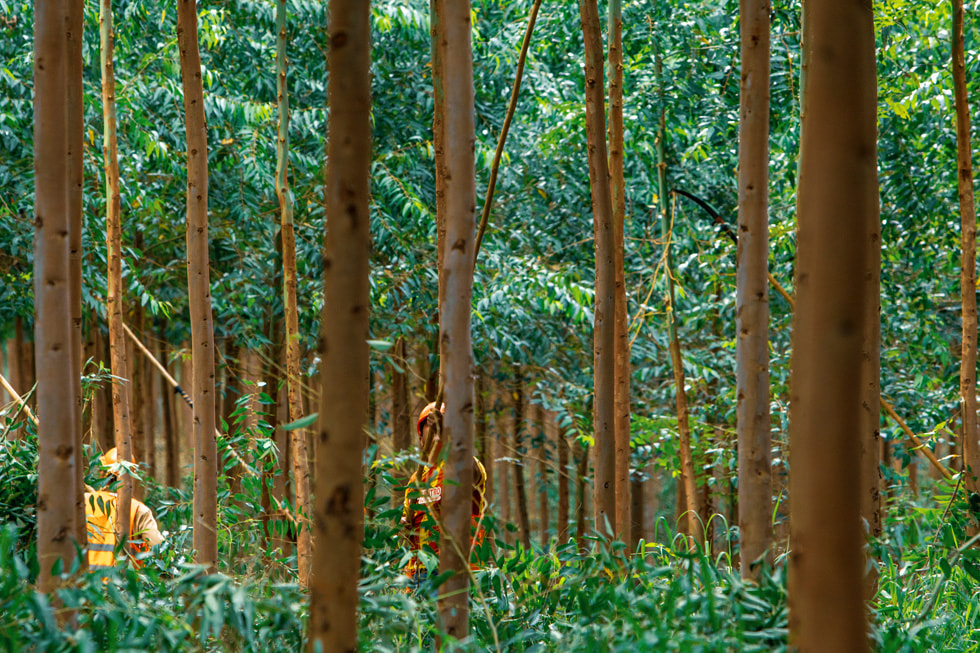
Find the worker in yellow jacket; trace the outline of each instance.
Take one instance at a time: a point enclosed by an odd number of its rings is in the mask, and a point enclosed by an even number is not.
[[[117,543],[115,528],[115,516],[117,497],[115,492],[93,489],[87,485],[84,497],[87,524],[88,562],[92,569],[113,567],[116,562],[114,554]],[[141,563],[135,556],[164,541],[152,512],[146,505],[132,498],[129,531],[127,538],[129,546],[128,555],[138,567]],[[117,448],[112,448],[100,457],[100,462],[108,475],[116,477],[114,470],[118,462]]]

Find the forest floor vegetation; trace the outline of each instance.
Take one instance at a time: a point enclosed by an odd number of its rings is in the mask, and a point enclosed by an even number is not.
[[[56,604],[37,590],[34,521],[36,440],[0,442],[0,568],[7,570],[0,581],[0,651],[302,651],[308,614],[306,593],[295,580],[295,553],[289,553],[289,522],[272,520],[273,537],[262,537],[259,482],[245,477],[235,494],[226,483],[220,495],[221,573],[210,575],[191,563],[190,493],[145,480],[147,497],[168,539],[138,571],[121,564],[104,579],[94,574],[67,574]],[[754,584],[741,580],[730,552],[691,551],[668,528],[667,518],[661,518],[658,541],[643,544],[642,553],[628,552],[622,543],[605,544],[597,537],[586,538],[582,550],[573,542],[525,551],[506,544],[513,528],[490,525],[484,554],[493,562],[473,575],[470,639],[446,644],[446,651],[786,651],[788,617],[785,555]],[[874,608],[873,648],[882,651],[977,651],[980,646],[980,550],[968,545],[972,519],[968,498],[943,481],[918,493],[896,492],[888,507],[885,532],[875,548],[879,581]],[[392,478],[381,472],[369,492],[360,589],[360,644],[363,651],[430,651],[439,635],[435,595],[444,578],[432,572],[416,591],[407,590],[408,580],[401,572],[409,554],[399,534],[397,503],[392,506]],[[252,448],[257,469],[269,453],[261,446]]]

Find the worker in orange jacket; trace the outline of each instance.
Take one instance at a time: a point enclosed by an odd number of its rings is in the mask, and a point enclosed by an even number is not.
[[[115,518],[117,499],[117,493],[111,491],[99,490],[86,486],[84,497],[87,526],[88,556],[89,566],[94,569],[105,569],[113,566],[117,563],[114,553],[117,543],[115,528]],[[134,498],[131,503],[129,531],[126,536],[130,548],[127,552],[136,565],[141,566],[137,554],[149,551],[151,547],[162,543],[164,539],[151,510],[144,504]],[[99,460],[107,475],[116,478],[119,460],[115,446],[101,456]]]
[[[437,557],[439,553],[438,541],[435,536],[440,527],[441,503],[443,494],[445,461],[440,461],[439,456],[443,443],[439,435],[441,428],[437,428],[436,420],[440,420],[446,408],[443,404],[439,413],[435,413],[436,403],[432,402],[423,408],[416,423],[420,446],[424,448],[429,437],[428,449],[422,451],[423,458],[428,462],[419,479],[417,472],[412,475],[407,484],[401,521],[406,528],[410,551],[415,553],[425,549]],[[485,508],[486,470],[480,461],[474,457],[471,517],[473,528],[473,552],[485,538],[482,523]],[[413,580],[413,586],[417,587],[426,574],[426,569],[418,555],[413,555],[403,571]],[[471,562],[471,569],[478,569],[481,565]]]

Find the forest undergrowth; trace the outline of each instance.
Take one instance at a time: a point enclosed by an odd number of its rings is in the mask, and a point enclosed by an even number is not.
[[[308,598],[295,580],[295,556],[282,554],[278,546],[290,539],[290,523],[274,519],[266,524],[273,535],[263,539],[260,477],[244,474],[235,490],[225,480],[220,494],[220,574],[207,575],[191,561],[191,494],[146,480],[146,502],[153,507],[168,540],[137,570],[121,564],[104,579],[94,574],[67,574],[56,605],[36,589],[35,521],[36,441],[30,434],[26,440],[0,442],[0,569],[0,651],[297,651],[303,648]],[[741,581],[731,551],[691,551],[661,516],[656,542],[645,543],[637,553],[594,536],[586,539],[581,549],[574,542],[526,551],[505,544],[505,528],[489,523],[483,555],[492,562],[472,576],[470,640],[444,644],[447,651],[781,651],[787,647],[786,559],[784,554],[753,583]],[[891,492],[884,532],[874,553],[879,581],[874,608],[874,649],[882,651],[980,651],[980,551],[967,535],[975,525],[968,496],[945,481],[922,489],[916,497],[909,491]],[[360,590],[360,648],[365,651],[432,651],[438,636],[436,594],[443,578],[434,572],[413,592],[401,572],[408,555],[399,534],[400,506],[391,502],[394,479],[376,463],[365,507],[366,523]],[[261,437],[250,448],[250,469],[259,470],[273,460],[274,448]],[[889,473],[893,488],[903,477]],[[88,481],[100,482],[93,467]],[[229,471],[237,463],[226,456]],[[424,560],[434,570],[435,558]]]

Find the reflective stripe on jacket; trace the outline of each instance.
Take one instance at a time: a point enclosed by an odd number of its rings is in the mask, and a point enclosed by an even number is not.
[[[85,508],[87,525],[88,561],[91,568],[106,568],[114,566],[116,562],[114,553],[117,542],[115,530],[115,516],[117,497],[115,493],[104,491],[85,492]],[[149,545],[138,541],[130,541],[131,557],[136,553],[147,550]],[[130,511],[130,519],[129,534],[132,535],[137,506],[133,505]],[[139,567],[139,561],[133,560]]]

